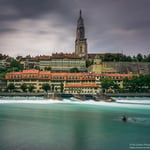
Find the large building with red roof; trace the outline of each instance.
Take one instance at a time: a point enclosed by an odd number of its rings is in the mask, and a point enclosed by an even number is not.
[[[21,85],[25,83],[28,88],[31,85],[35,87],[34,91],[37,92],[43,92],[42,85],[45,84],[50,84],[48,85],[52,88],[53,86],[53,91],[58,92],[62,91],[61,90],[61,86],[63,83],[63,92],[65,93],[78,94],[76,93],[89,94],[95,94],[101,92],[102,92],[101,85],[101,81],[106,77],[108,77],[118,84],[121,88],[123,85],[123,79],[126,78],[130,78],[134,75],[128,74],[113,74],[85,73],[54,73],[49,71],[29,70],[25,70],[21,72],[13,72],[7,73],[5,78],[7,82],[7,85],[11,84],[11,83],[15,85],[16,89],[16,90],[21,91]]]

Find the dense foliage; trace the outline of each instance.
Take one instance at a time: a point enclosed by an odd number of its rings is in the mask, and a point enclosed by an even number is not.
[[[49,66],[44,68],[46,72],[47,71],[51,71],[51,67]]]
[[[93,64],[93,63],[92,59],[90,62],[90,60],[86,60],[86,66],[87,68]]]
[[[70,73],[78,73],[79,72],[78,68],[71,68],[70,71]]]
[[[23,92],[26,92],[28,87],[27,86],[24,82],[20,87]]]
[[[148,55],[137,54],[136,56],[131,56],[121,55],[108,53],[106,54],[105,54],[103,58],[102,57],[103,61],[109,61],[124,62],[150,62],[150,54]]]
[[[11,83],[7,86],[7,90],[11,92],[13,92],[15,89],[15,85],[12,83]]]
[[[123,83],[124,83],[124,91],[129,92],[139,92],[137,93],[144,92],[142,93],[147,92],[145,93],[150,92],[150,74],[146,74],[148,75],[141,75],[132,77],[132,79],[130,80],[126,78]]]
[[[29,92],[34,92],[32,91],[36,88],[35,87],[34,85],[30,85],[28,88]]]
[[[114,92],[119,90],[119,85],[117,84],[112,80],[108,77],[104,78],[101,82],[101,86],[104,94],[105,93],[110,91],[114,91]]]
[[[47,83],[43,84],[42,85],[42,89],[46,92],[51,89],[50,85]]]
[[[101,86],[103,90],[103,92],[117,92],[134,93],[149,93],[150,91],[150,74],[142,75],[142,74],[138,76],[134,76],[130,79],[126,78],[123,80],[123,88],[119,87],[119,86],[115,81],[110,79],[110,78],[107,77],[102,80],[101,82]]]
[[[21,63],[15,60],[13,60],[12,62],[11,60],[10,66],[8,66],[4,68],[5,67],[0,67],[0,77],[5,77],[5,74],[9,72],[16,72],[24,70],[23,69],[22,65],[20,64]]]

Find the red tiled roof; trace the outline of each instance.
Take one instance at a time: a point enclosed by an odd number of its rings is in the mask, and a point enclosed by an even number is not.
[[[67,73],[67,76],[82,76],[84,74],[80,73]]]
[[[53,77],[54,76],[82,76],[84,74],[80,73],[51,73]]]
[[[47,60],[48,58],[48,61],[51,57],[52,56],[47,56],[43,55],[45,56],[39,56],[39,60]]]
[[[39,73],[39,70],[23,70],[22,74],[23,72],[23,74],[26,73]]]
[[[68,84],[64,87],[100,87],[98,85],[94,84]]]
[[[39,74],[51,74],[51,72],[49,71],[40,71]]]
[[[51,73],[52,76],[66,76],[67,73]]]
[[[91,80],[95,79],[96,76],[101,76],[116,77],[128,77],[137,76],[137,74],[133,75],[134,74],[123,74],[115,73],[109,74],[105,74],[89,73],[51,73],[50,71],[46,71],[32,70],[24,70],[21,72],[11,72],[6,74],[6,78],[9,78],[9,75],[22,75],[23,77],[23,74],[27,74],[25,75],[30,74],[28,75],[32,74],[36,74],[37,78],[40,75],[49,75],[55,77],[55,76],[58,77],[58,76],[61,77],[59,76],[66,77],[80,77],[77,79],[75,78],[71,79],[73,78],[69,79],[71,78],[65,78],[63,79],[74,80]]]
[[[76,54],[72,53],[53,53],[51,57],[54,58],[79,58]]]

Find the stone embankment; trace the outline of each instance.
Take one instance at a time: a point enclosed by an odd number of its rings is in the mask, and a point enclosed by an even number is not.
[[[80,100],[84,101],[87,100],[92,99],[96,101],[105,101],[110,102],[115,101],[109,96],[107,96],[103,94],[92,95],[88,94],[67,94],[61,93],[63,94],[57,93],[27,93],[29,92],[19,93],[12,92],[10,93],[0,93],[0,96],[21,96],[25,97],[36,96],[44,97],[46,99],[59,100],[63,100],[64,95],[66,97],[73,97]]]
[[[93,96],[95,101],[102,101],[111,102],[115,102],[115,100],[111,98],[111,97],[104,94],[95,94],[97,95]]]
[[[46,93],[44,96],[45,99],[60,100],[63,100],[63,97],[62,99],[61,94],[53,93]]]
[[[44,93],[30,93],[26,92],[18,93],[14,92],[8,93],[10,92],[4,93],[5,92],[0,92],[0,96],[43,96],[46,94]]]
[[[106,96],[113,97],[150,97],[150,93],[109,93],[105,94]]]
[[[23,96],[25,97],[30,96],[28,97],[32,96],[36,96],[45,97],[43,98],[47,99],[62,100],[64,96],[68,98],[73,97],[80,100],[87,100],[92,99],[96,101],[103,101],[112,102],[116,101],[111,97],[150,97],[150,93],[110,93],[102,94],[102,93],[94,95],[84,94],[70,94],[60,93],[62,94],[58,93],[30,93],[29,92],[23,93],[14,93],[16,92],[6,93],[0,92],[0,96]]]
[[[110,97],[105,95],[106,94],[100,94],[92,95],[78,94],[74,94],[73,97],[80,100],[84,101],[85,100],[92,99],[96,101],[103,101],[110,102],[114,102],[115,100]]]

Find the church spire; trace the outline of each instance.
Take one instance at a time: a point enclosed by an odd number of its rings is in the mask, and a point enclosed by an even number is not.
[[[79,16],[79,17],[77,21],[77,26],[76,35],[75,48],[75,52],[78,56],[87,58],[87,45],[85,35],[84,21],[82,17],[82,12],[80,9]]]
[[[82,16],[82,12],[80,8],[80,18]]]
[[[84,33],[85,35],[84,30],[85,30],[84,27],[84,21],[82,17],[82,12],[80,9],[79,19],[78,17],[77,26],[77,37],[75,38],[82,39],[86,38],[83,36],[85,36]]]

